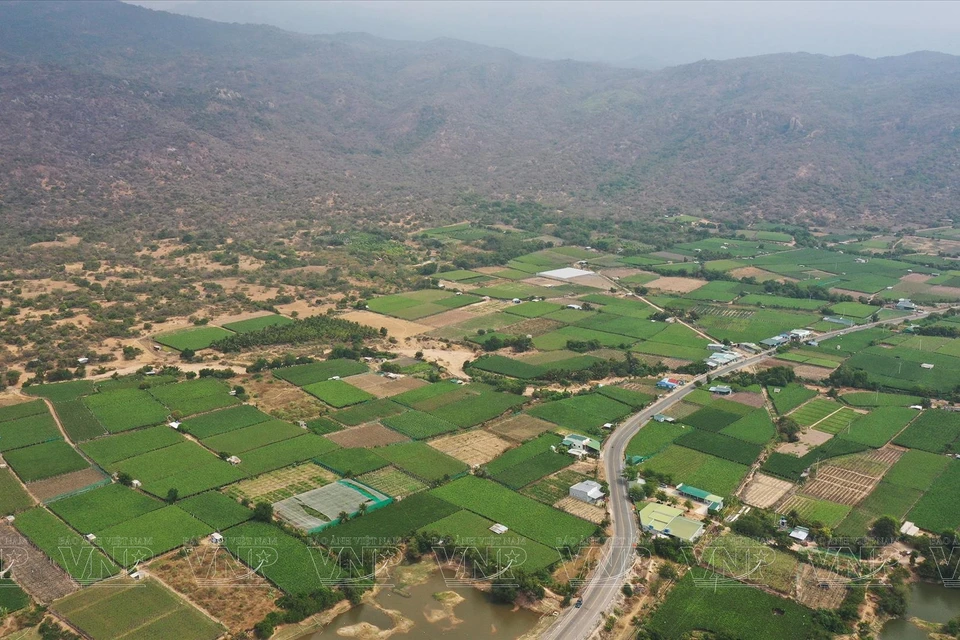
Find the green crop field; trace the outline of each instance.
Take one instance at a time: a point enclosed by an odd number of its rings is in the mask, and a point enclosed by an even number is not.
[[[827,433],[834,434],[838,434],[852,428],[855,422],[864,417],[863,415],[847,407],[843,407],[815,424],[814,429]]]
[[[884,476],[884,482],[921,491],[925,491],[931,487],[936,480],[951,463],[949,458],[919,450],[907,450]]]
[[[61,401],[55,405],[55,410],[65,431],[71,440],[75,442],[81,442],[104,435],[106,431],[100,423],[89,410],[81,399]]]
[[[29,605],[31,601],[29,596],[13,581],[7,578],[0,578],[0,610],[8,614],[18,611]],[[11,640],[18,640],[18,636],[10,635]]]
[[[773,637],[782,640],[808,640],[819,630],[813,620],[814,612],[793,601],[751,588],[730,588],[731,580],[698,568],[694,569],[680,580],[647,623],[648,628],[657,632],[663,640],[682,640],[697,632],[708,631],[740,640],[766,640]],[[711,581],[720,584],[720,588],[708,588]],[[699,579],[695,583],[694,574]]]
[[[344,427],[340,424],[329,418],[322,416],[312,420],[306,421],[306,425],[309,430],[315,434],[320,435],[325,435],[343,430]]]
[[[664,358],[672,358],[695,361],[708,357],[711,353],[704,348],[683,346],[658,342],[653,340],[638,343],[629,350],[639,353],[657,356]]]
[[[936,533],[955,530],[960,526],[960,464],[954,462],[948,466],[928,491],[917,502],[907,515],[907,519],[913,522],[922,529]]]
[[[79,534],[71,529],[54,515],[42,508],[39,507],[20,513],[13,524],[19,531],[59,566],[78,582],[85,583],[95,582],[112,576],[119,572],[117,566]]]
[[[871,382],[887,388],[898,389],[910,392],[922,390],[946,393],[960,384],[960,359],[940,353],[906,348],[899,346],[891,348],[878,345],[869,347],[854,354],[847,363],[852,368],[866,371]],[[922,364],[931,364],[934,368],[924,368]]]
[[[739,420],[744,415],[737,413],[728,412],[711,405],[702,408],[680,420],[683,423],[705,431],[717,432]]]
[[[572,464],[573,458],[565,453],[559,452],[546,451],[526,461],[522,464],[513,466],[491,477],[498,482],[515,490],[537,481]]]
[[[536,337],[532,341],[539,350],[551,350],[566,349],[568,341],[586,341],[597,340],[601,346],[614,348],[625,347],[635,343],[636,339],[624,336],[571,325],[564,327]]]
[[[339,448],[336,444],[320,436],[313,434],[305,434],[295,438],[289,439],[246,452],[243,456],[240,469],[248,475],[253,476],[316,457]]]
[[[616,315],[612,313],[605,312],[593,317],[578,322],[577,326],[636,339],[651,339],[670,325],[664,322],[645,321],[635,318]]]
[[[303,435],[303,431],[300,427],[278,420],[270,420],[215,436],[202,440],[202,444],[215,452],[236,455],[277,442]]]
[[[598,433],[598,427],[608,422],[614,422],[633,412],[630,406],[598,394],[588,394],[575,396],[562,400],[542,404],[532,407],[526,413],[570,429]]]
[[[792,497],[787,503],[791,511],[795,510],[801,518],[808,522],[819,522],[828,527],[834,527],[841,523],[851,511],[851,507],[825,500],[807,497],[798,494]]]
[[[739,464],[684,447],[673,444],[640,465],[641,472],[653,471],[670,476],[674,484],[684,483],[688,485],[698,487],[722,496],[728,496],[734,492],[750,468],[745,465]]]
[[[177,506],[184,511],[218,531],[226,529],[251,519],[253,515],[252,511],[242,505],[234,499],[216,491],[211,491],[196,495],[178,502]]]
[[[10,469],[0,469],[0,517],[13,514],[29,507],[34,504],[33,500],[16,479]]]
[[[842,405],[831,400],[821,398],[817,398],[805,404],[790,414],[790,417],[803,426],[810,426],[818,422],[827,416],[840,409]]]
[[[54,419],[48,412],[37,414],[16,419],[0,422],[0,453],[48,441],[62,439],[60,431]]]
[[[519,282],[510,282],[474,289],[472,293],[479,296],[487,296],[494,298],[510,300],[515,298],[524,299],[535,297],[545,298],[557,295],[555,289]]]
[[[758,545],[756,540],[733,534],[717,537],[702,552],[702,561],[711,569],[749,583],[759,584],[785,594],[791,594],[795,585],[798,560],[796,556],[764,545]]]
[[[525,318],[533,318],[540,317],[564,308],[563,305],[544,301],[528,302],[508,307],[504,310],[505,312]]]
[[[807,388],[799,384],[791,384],[781,388],[778,393],[775,387],[769,387],[767,390],[775,408],[780,415],[785,415],[808,400],[816,396],[817,392]]]
[[[290,324],[294,321],[284,316],[275,314],[273,315],[267,315],[240,321],[224,324],[223,327],[236,333],[246,333],[260,330],[267,327]]]
[[[154,450],[105,465],[107,471],[126,472],[146,485],[150,481],[162,478],[202,466],[211,461],[220,461],[217,457],[194,442],[182,439],[177,444]]]
[[[676,440],[675,444],[744,465],[751,465],[763,450],[762,446],[707,431],[693,430],[689,433],[685,434]]]
[[[602,386],[597,391],[599,394],[615,400],[636,410],[645,406],[653,400],[653,396],[649,394],[616,386]]]
[[[586,475],[572,470],[563,470],[524,488],[521,493],[544,503],[552,505],[561,499],[568,496],[570,487],[584,480],[592,479]]]
[[[155,336],[156,342],[180,351],[188,349],[196,351],[208,348],[216,341],[232,336],[234,333],[225,329],[214,326],[204,326],[177,331],[161,335]]]
[[[593,524],[542,504],[532,499],[512,491],[492,481],[466,476],[431,491],[435,496],[504,525],[516,532],[552,548],[563,542],[573,545],[591,535],[596,528]]]
[[[214,640],[223,634],[223,628],[206,615],[154,580],[111,584],[111,588],[82,590],[57,602],[54,609],[88,637],[98,640],[135,640],[159,640],[165,638],[176,638],[180,640]]]
[[[324,531],[324,536],[337,541],[337,545],[330,545],[335,552],[340,547],[351,547],[358,550],[371,544],[370,540],[390,541],[409,537],[421,528],[460,510],[460,507],[451,504],[433,495],[429,492],[413,494],[400,502],[395,502],[382,508]]]
[[[22,403],[0,408],[0,423],[17,420],[33,416],[48,413],[46,404],[40,400],[33,401]]]
[[[953,444],[960,435],[960,414],[942,410],[932,409],[924,411],[899,435],[894,440],[894,444],[913,449],[919,449],[933,453],[940,453],[953,450]]]
[[[436,482],[467,471],[467,465],[460,461],[437,450],[422,442],[405,442],[377,448],[376,453],[381,457],[406,472],[429,483]]]
[[[856,302],[842,302],[830,304],[834,315],[854,317],[855,318],[866,318],[877,312],[881,308],[875,306],[863,304]]]
[[[905,427],[912,420],[919,414],[916,410],[898,406],[883,406],[875,409],[868,415],[860,417],[853,422],[848,429],[841,432],[838,437],[862,443],[875,448],[879,448],[885,444]]]
[[[420,411],[408,411],[397,415],[388,417],[381,420],[382,424],[404,435],[416,440],[429,438],[459,429],[457,425]]]
[[[163,503],[155,499],[119,484],[112,484],[52,502],[48,508],[76,530],[84,534],[99,533],[105,529],[163,507]]]
[[[143,486],[144,490],[159,497],[166,497],[170,489],[176,489],[180,498],[191,496],[212,489],[219,488],[242,479],[246,476],[241,470],[221,460],[215,458],[199,466],[171,475],[145,482]]]
[[[490,563],[499,566],[504,566],[512,562],[510,566],[530,572],[540,571],[560,561],[561,557],[557,550],[515,534],[511,539],[508,547],[490,545],[484,548],[483,541],[493,541],[489,529],[495,522],[466,510],[461,510],[420,528],[420,531],[439,534],[445,538],[456,540],[478,540],[480,544],[467,546],[474,546],[479,553],[488,558]],[[512,555],[508,558],[507,553],[516,555]]]
[[[889,515],[901,521],[909,510],[919,499],[923,492],[919,490],[901,486],[881,481],[870,495],[860,503],[856,509],[868,513],[873,520],[885,515]]]
[[[759,408],[720,430],[719,434],[756,444],[767,444],[776,434],[776,430],[765,408]]]
[[[431,411],[434,416],[463,428],[471,427],[494,418],[509,410],[522,404],[526,401],[525,397],[512,394],[490,391],[466,397],[459,401],[450,403]]]
[[[172,411],[180,411],[182,415],[189,415],[205,412],[230,406],[241,402],[235,397],[229,395],[229,390],[226,385],[217,379],[209,378],[202,378],[170,385],[166,385],[150,389],[149,393]]]
[[[86,460],[64,441],[58,440],[19,449],[4,453],[5,460],[24,482],[32,482],[87,468],[89,466]]]
[[[119,389],[84,397],[84,401],[92,413],[109,432],[113,433],[164,422],[169,414],[169,410],[145,391],[137,389]]]
[[[286,367],[271,370],[274,376],[298,386],[303,386],[313,383],[327,380],[333,377],[345,377],[367,372],[369,367],[358,361],[343,359],[334,359],[309,364]]]
[[[816,310],[828,304],[824,301],[804,298],[794,298],[765,294],[752,294],[743,297],[738,300],[738,304],[750,306],[758,306],[787,309],[802,310]]]
[[[78,380],[72,381],[48,384],[32,385],[24,387],[23,391],[29,395],[46,398],[56,403],[79,399],[82,395],[89,395],[95,391],[93,382],[89,380]]]
[[[201,439],[271,420],[270,416],[249,405],[241,405],[191,418],[183,422],[181,430]]]
[[[508,450],[486,465],[487,472],[492,475],[498,474],[512,467],[523,464],[545,452],[549,452],[551,446],[558,446],[563,439],[556,434],[548,433],[539,436],[515,448]]]
[[[167,426],[157,426],[131,432],[114,435],[82,443],[79,448],[95,462],[106,469],[123,460],[169,446],[184,442],[183,437],[176,431]]]
[[[528,380],[538,378],[544,374],[547,369],[540,365],[536,365],[499,355],[495,354],[488,354],[481,357],[472,362],[471,366],[480,370],[516,378]]]
[[[190,539],[202,537],[212,532],[213,528],[197,519],[179,508],[171,505],[157,509],[103,530],[94,542],[117,563],[125,567],[131,567],[141,560],[159,555],[183,545]],[[142,542],[133,549],[129,547],[131,539]]]
[[[802,457],[776,452],[771,453],[761,468],[764,472],[795,482],[799,481],[803,471],[818,461],[822,461],[831,458],[861,452],[870,448],[863,444],[837,438],[833,438],[826,443],[810,450]]]
[[[374,399],[373,395],[341,380],[327,380],[310,384],[303,387],[304,390],[334,408],[341,408],[369,400]]]
[[[358,448],[342,448],[322,455],[316,459],[320,464],[334,471],[341,476],[356,476],[374,471],[388,466],[389,462],[379,455],[378,450]]]
[[[387,398],[371,400],[344,410],[336,412],[332,417],[339,422],[348,426],[354,426],[373,421],[377,419],[401,413],[406,409]]]
[[[671,444],[682,435],[690,431],[686,428],[679,424],[663,422],[650,421],[632,437],[626,448],[626,456],[651,456],[661,451]]]

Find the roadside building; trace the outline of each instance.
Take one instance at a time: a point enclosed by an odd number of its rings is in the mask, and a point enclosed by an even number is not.
[[[710,512],[714,512],[722,510],[724,506],[722,497],[710,493],[704,490],[681,483],[676,487],[681,496],[707,505]]]
[[[716,394],[721,395],[730,395],[734,392],[731,387],[723,385],[718,385],[709,387],[709,391]]]
[[[639,512],[639,516],[642,530],[650,533],[674,537],[685,541],[692,542],[702,535],[704,527],[701,522],[684,517],[682,510],[668,505],[655,503],[647,503]]]
[[[569,488],[569,496],[587,503],[596,504],[601,501],[605,497],[600,484],[592,480],[585,480],[574,485]]]
[[[902,298],[897,301],[896,308],[897,310],[908,311],[916,311],[917,309],[916,305],[909,299]]]

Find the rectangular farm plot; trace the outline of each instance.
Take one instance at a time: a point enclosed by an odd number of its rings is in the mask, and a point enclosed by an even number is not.
[[[316,459],[318,463],[342,476],[356,476],[386,467],[389,463],[374,450],[358,448],[344,448],[327,453]]]
[[[831,400],[817,398],[809,402],[790,414],[790,417],[802,426],[811,426],[842,408],[840,404]]]
[[[251,519],[254,513],[232,498],[219,492],[211,491],[198,494],[177,503],[178,507],[218,531],[231,527]]]
[[[757,473],[745,487],[742,494],[743,501],[747,504],[766,509],[771,507],[775,504],[794,487],[793,483],[760,473]]]
[[[496,481],[513,489],[519,489],[555,472],[565,468],[573,463],[573,458],[565,453],[559,451],[555,452],[548,450],[537,455],[520,464],[509,467],[491,477]]]
[[[620,316],[613,313],[600,313],[600,314],[577,322],[575,326],[624,336],[635,339],[651,339],[670,325],[664,322],[657,322],[639,318]]]
[[[763,450],[762,446],[715,433],[699,430],[694,430],[676,439],[675,444],[699,451],[744,465],[751,465]]]
[[[282,315],[272,314],[224,324],[223,327],[236,333],[246,333],[260,330],[268,327],[282,325],[290,324],[294,321]]]
[[[92,583],[118,574],[117,566],[79,534],[74,531],[51,513],[42,508],[38,507],[21,513],[17,517],[13,526],[42,551],[56,564],[79,583]]]
[[[919,500],[907,515],[907,519],[913,522],[921,529],[932,532],[952,531],[960,527],[960,464],[954,462],[949,465],[932,486]]]
[[[684,434],[690,432],[690,429],[675,423],[650,421],[639,430],[631,439],[626,448],[626,456],[634,456],[649,457],[663,450]]]
[[[147,392],[139,389],[119,389],[84,397],[84,401],[92,413],[109,432],[113,433],[161,423],[165,421],[170,413],[168,409]]]
[[[595,341],[602,347],[628,347],[637,340],[621,335],[574,326],[567,326],[536,337],[532,341],[539,350],[554,350],[567,348],[568,342],[588,342]]]
[[[847,407],[843,407],[814,424],[813,428],[824,433],[837,434],[850,430],[855,423],[865,416]]]
[[[698,410],[681,419],[683,423],[697,428],[704,431],[717,432],[737,421],[748,412],[742,411],[736,413],[724,410],[715,403]]]
[[[358,374],[365,373],[369,370],[366,365],[358,361],[343,359],[335,359],[308,364],[291,366],[271,370],[274,376],[297,386],[303,386],[317,382],[324,381],[334,377],[345,377]]]
[[[271,420],[271,416],[262,412],[250,405],[241,405],[190,418],[181,424],[181,430],[201,439]]]
[[[62,440],[58,440],[11,451],[4,453],[5,460],[23,481],[27,483],[37,481],[88,468],[88,462],[68,444]]]
[[[44,412],[3,422],[0,422],[0,452],[6,452],[11,450],[54,440],[62,439],[61,433],[54,419],[48,412]]]
[[[238,454],[277,442],[300,436],[304,433],[300,427],[278,420],[271,420],[214,436],[201,441],[204,446],[218,453]]]
[[[57,602],[54,609],[87,635],[98,640],[138,639],[147,640],[175,637],[179,640],[214,640],[223,633],[223,629],[215,622],[156,581],[149,580],[139,583],[131,581],[125,589],[118,584],[106,589],[84,590]]]
[[[437,482],[457,475],[466,472],[468,468],[466,464],[433,448],[423,442],[412,442],[408,443],[400,443],[376,449],[377,454],[397,467],[416,477],[430,483]]]
[[[564,427],[576,430],[594,430],[606,423],[616,421],[631,413],[632,409],[628,406],[599,394],[589,394],[576,396],[559,401],[549,402],[535,406],[528,410],[529,414],[543,419]]]
[[[50,509],[75,529],[83,534],[98,533],[105,529],[163,507],[163,503],[155,499],[119,484],[113,484],[55,501],[49,505]]]
[[[95,462],[102,467],[107,468],[125,459],[184,442],[184,438],[175,430],[167,426],[158,426],[114,435],[82,443],[79,448]]]
[[[332,523],[339,522],[340,514],[345,512],[350,518],[362,510],[373,509],[390,503],[391,498],[355,481],[344,479],[287,499],[274,504],[274,510],[278,517],[298,528],[308,532],[321,530]]]
[[[264,446],[244,453],[239,469],[250,476],[257,475],[296,463],[315,458],[338,448],[336,444],[325,438],[312,434],[305,434],[298,437]]]
[[[392,378],[372,373],[353,375],[347,380],[350,384],[379,398],[386,398],[427,385],[426,381],[409,375],[399,378]],[[416,366],[425,367],[427,371],[432,370],[432,366],[425,362],[419,362]]]
[[[428,488],[426,483],[392,466],[388,466],[378,470],[367,473],[357,477],[360,482],[394,498],[402,498]]]
[[[69,438],[76,443],[86,441],[106,434],[106,430],[80,399],[58,402],[54,408],[61,423]]]
[[[485,464],[511,447],[511,443],[499,437],[490,431],[480,430],[473,430],[467,432],[445,436],[431,440],[428,444],[433,448],[457,459],[471,467]]]
[[[533,318],[540,317],[564,308],[563,305],[545,301],[538,301],[536,302],[528,302],[508,307],[504,310],[507,313],[525,318]]]
[[[796,556],[769,547],[758,545],[756,540],[733,534],[728,534],[715,539],[702,552],[703,563],[718,572],[737,577],[748,583],[758,583],[784,594],[791,594],[794,588],[798,561]]]
[[[348,426],[354,426],[373,421],[376,419],[398,414],[406,409],[400,405],[387,399],[374,399],[334,413],[332,417],[339,422]]]
[[[546,504],[553,505],[564,498],[569,496],[569,488],[582,481],[591,479],[589,476],[569,469],[565,469],[557,473],[544,478],[539,481],[524,488],[521,493]]]
[[[166,385],[150,389],[149,393],[172,411],[178,411],[183,415],[190,415],[227,407],[239,403],[237,398],[230,395],[227,386],[218,380],[211,378],[203,378],[170,385]]]
[[[423,527],[420,531],[439,534],[445,538],[460,540],[471,539],[494,542],[495,535],[489,529],[495,522],[464,509],[457,512]],[[557,550],[516,534],[509,535],[509,549],[516,557],[512,566],[531,572],[539,571],[562,560]],[[489,546],[485,549],[477,549],[481,553],[505,563],[504,550],[495,546]]]
[[[785,387],[769,387],[767,390],[770,397],[775,408],[780,415],[785,415],[808,400],[816,396],[817,392],[807,388],[799,384],[790,384]]]
[[[279,469],[259,476],[255,478],[238,482],[227,487],[223,490],[225,495],[234,499],[246,499],[252,502],[275,502],[329,483],[337,479],[335,474],[313,462],[307,462],[300,465]]]
[[[376,398],[372,395],[341,380],[327,380],[310,384],[303,387],[304,390],[334,408],[342,408]]]
[[[634,409],[638,409],[643,407],[653,400],[653,396],[642,392],[617,386],[603,386],[598,389],[598,393],[602,395],[627,405]]]
[[[10,469],[0,469],[0,517],[10,515],[34,505],[34,501],[17,480]]]
[[[818,522],[828,527],[837,527],[851,511],[850,506],[819,499],[811,498],[800,495],[795,495],[790,498],[778,509],[779,513],[789,513],[795,510],[802,519],[809,523]]]
[[[186,329],[156,336],[154,340],[162,345],[170,347],[178,351],[189,350],[197,351],[208,348],[216,341],[232,336],[234,333],[225,329],[214,326],[201,327]]]
[[[669,476],[674,485],[681,483],[701,488],[722,496],[732,495],[749,470],[748,466],[732,462],[691,449],[673,444],[640,465],[641,472],[650,470]]]
[[[0,407],[0,423],[21,419],[31,416],[48,413],[46,404],[40,399],[2,407]]]
[[[776,434],[776,430],[765,408],[760,408],[755,410],[720,430],[719,434],[756,444],[767,444]]]
[[[420,411],[408,411],[400,414],[382,419],[382,424],[404,435],[416,440],[429,438],[458,430],[457,425]]]
[[[345,448],[356,448],[379,447],[396,443],[410,441],[407,437],[393,430],[376,423],[370,423],[342,430],[327,435],[327,439]]]
[[[192,539],[202,537],[212,532],[213,528],[175,506],[171,505],[153,511],[103,530],[94,542],[117,563],[125,567],[131,567],[139,562],[182,546]]]
[[[517,441],[525,441],[551,429],[556,428],[554,424],[524,413],[520,413],[499,420],[487,426],[489,430],[502,436]]]
[[[952,462],[949,458],[920,450],[910,450],[905,452],[884,477],[884,482],[921,491],[925,491],[931,487],[937,479]]]
[[[506,452],[488,464],[486,468],[488,473],[495,475],[516,466],[524,464],[543,453],[551,451],[550,447],[556,447],[561,444],[562,438],[554,433],[542,435]]]
[[[441,419],[446,420],[462,428],[474,426],[492,419],[524,403],[526,398],[518,395],[491,391],[485,391],[478,394],[472,394],[456,402],[449,403],[441,407],[431,411],[432,415]]]
[[[953,444],[960,436],[960,414],[936,409],[931,409],[923,412],[901,433],[894,439],[894,444],[914,449],[919,449],[933,453],[941,453],[952,450]]]
[[[907,407],[889,406],[875,408],[869,415],[861,415],[839,433],[838,437],[878,448],[884,445],[895,436],[919,415],[918,411]]]
[[[49,399],[51,402],[58,403],[79,399],[81,396],[90,394],[95,392],[93,381],[87,380],[76,380],[73,381],[32,385],[23,389],[24,393],[32,396],[36,396]]]
[[[595,529],[595,525],[542,504],[512,491],[492,481],[466,476],[430,492],[435,496],[504,525],[522,535],[553,548],[562,543],[567,544],[591,536]]]

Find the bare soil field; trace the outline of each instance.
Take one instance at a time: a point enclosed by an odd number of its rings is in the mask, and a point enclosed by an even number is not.
[[[554,287],[566,282],[568,281],[564,279],[555,279],[537,276],[532,277],[521,280],[521,282],[537,286],[548,287]]]
[[[739,403],[757,408],[763,407],[765,403],[765,399],[763,395],[759,393],[749,392],[738,392],[727,396],[727,399]]]
[[[677,419],[681,419],[692,414],[702,408],[698,405],[690,402],[686,402],[681,400],[681,401],[675,404],[664,412],[665,414]]]
[[[530,318],[508,327],[505,331],[515,335],[531,335],[535,337],[550,332],[563,326],[563,324],[546,318]]]
[[[744,488],[741,495],[742,500],[746,503],[759,508],[770,508],[795,486],[790,482],[772,477],[758,472],[754,477]]]
[[[546,431],[553,429],[556,425],[532,416],[525,414],[517,414],[492,424],[487,428],[492,432],[517,441],[526,441]]]
[[[755,267],[741,267],[731,271],[730,274],[739,279],[746,277],[754,277],[759,282],[763,282],[769,280],[784,282],[792,279],[781,276],[775,273],[771,272]]]
[[[598,272],[602,275],[612,279],[615,278],[622,278],[640,274],[656,275],[656,274],[636,268],[619,267],[621,268],[616,268],[602,269]]]
[[[668,277],[661,277],[648,283],[646,287],[653,290],[666,291],[678,293],[689,293],[705,285],[708,281],[699,279],[667,276]]]
[[[74,235],[65,235],[60,239],[52,241],[47,241],[34,243],[28,246],[32,249],[36,248],[40,249],[45,248],[55,248],[79,246],[82,237]]]
[[[635,352],[633,355],[636,359],[649,364],[655,365],[662,362],[669,370],[675,370],[692,362],[689,360],[674,358],[667,358],[660,356]]]
[[[414,356],[417,351],[422,351],[424,359],[444,368],[457,377],[466,378],[470,378],[463,370],[464,363],[474,358],[475,354],[471,351],[458,348],[454,346],[449,348],[420,348],[422,349],[412,348],[395,349],[393,350],[404,355]]]
[[[321,402],[301,389],[285,382],[273,378],[271,374],[267,373],[258,380],[251,376],[244,378],[241,383],[245,388],[257,407],[261,410],[281,419],[292,421],[314,418],[324,412],[326,406]]]
[[[364,448],[382,446],[398,442],[404,442],[410,439],[377,423],[369,423],[329,434],[326,437],[345,448]]]
[[[763,361],[754,366],[759,370],[763,370],[775,367],[787,366],[793,369],[798,377],[809,380],[822,380],[826,378],[833,372],[834,368],[828,368],[771,358]]]
[[[432,447],[465,463],[472,467],[485,464],[511,447],[511,443],[488,431],[480,430],[476,430],[447,436],[433,440],[428,443]]]
[[[181,556],[176,552],[156,560],[148,566],[148,571],[172,588],[225,624],[232,633],[237,634],[250,629],[276,608],[274,601],[283,594],[261,576],[251,571],[231,556],[225,548],[205,543],[190,551],[189,555]]]
[[[467,321],[484,314],[479,314],[466,308],[460,308],[448,311],[421,319],[421,324],[434,328],[441,328]]]
[[[297,300],[294,302],[275,306],[282,315],[292,316],[295,312],[297,317],[302,318],[323,315],[335,305],[329,304],[314,304],[306,300]]]
[[[609,281],[605,278],[597,275],[585,275],[583,276],[578,276],[570,279],[569,281],[575,284],[601,289],[607,289],[611,286]]]
[[[824,466],[815,472],[815,478],[804,485],[802,494],[842,504],[852,506],[857,504],[869,494],[879,479],[853,471],[831,466]]]
[[[39,501],[45,502],[54,498],[89,486],[106,478],[102,472],[92,467],[87,469],[61,475],[29,484],[28,489]]]
[[[353,311],[340,316],[341,318],[376,328],[387,327],[388,335],[401,340],[427,332],[431,327],[421,324],[377,314],[369,311]]]
[[[566,512],[586,520],[595,524],[599,524],[606,516],[606,509],[587,503],[572,497],[566,496],[553,505],[553,506]]]
[[[775,450],[780,453],[798,456],[801,457],[807,453],[812,447],[806,445],[801,442],[793,443],[784,442],[778,445]]]
[[[320,487],[336,480],[338,476],[314,463],[310,462],[298,466],[285,468],[265,474],[249,480],[245,480],[229,486],[226,490],[226,494],[236,498],[246,498],[253,502],[260,501],[274,502]]]
[[[839,607],[847,591],[841,586],[850,580],[824,568],[815,567],[809,563],[803,562],[798,565],[800,576],[795,595],[799,602],[813,609],[835,609]]]
[[[11,567],[12,576],[23,589],[42,604],[47,604],[76,591],[80,588],[69,576],[52,562],[13,527],[4,522],[0,522],[0,557],[4,558],[5,566]]]
[[[389,397],[424,386],[429,383],[421,379],[408,376],[397,379],[393,379],[372,373],[349,376],[346,382],[380,398]]]

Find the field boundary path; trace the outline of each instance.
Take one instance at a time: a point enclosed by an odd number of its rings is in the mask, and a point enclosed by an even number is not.
[[[636,545],[639,538],[639,531],[632,503],[629,499],[626,482],[622,479],[625,449],[630,439],[657,413],[662,413],[697,388],[693,382],[733,372],[757,364],[777,352],[774,348],[716,369],[696,377],[689,383],[676,389],[637,413],[623,420],[621,424],[605,442],[601,454],[610,491],[609,501],[612,534],[604,544],[604,550],[595,569],[580,592],[583,602],[582,608],[567,607],[557,618],[554,623],[541,637],[548,640],[581,640],[592,635],[595,630],[604,623],[604,617],[610,612],[637,558]],[[878,326],[899,324],[922,318],[927,314],[912,315],[845,328],[822,334],[817,338],[821,341]]]

